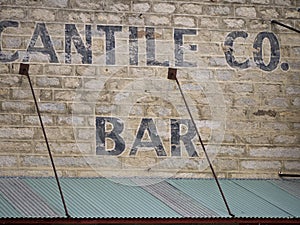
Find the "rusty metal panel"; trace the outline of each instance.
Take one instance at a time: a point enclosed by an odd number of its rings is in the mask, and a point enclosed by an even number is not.
[[[217,217],[220,215],[208,208],[185,193],[179,190],[166,181],[163,181],[156,183],[148,185],[142,185],[146,183],[143,179],[134,179],[133,181],[138,184],[142,184],[141,187],[148,192],[169,206],[184,217]]]

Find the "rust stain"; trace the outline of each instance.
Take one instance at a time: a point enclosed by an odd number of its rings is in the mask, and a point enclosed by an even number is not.
[[[277,112],[273,110],[257,110],[259,111],[252,113],[256,116],[264,116],[266,115],[271,117],[275,117],[277,114]]]

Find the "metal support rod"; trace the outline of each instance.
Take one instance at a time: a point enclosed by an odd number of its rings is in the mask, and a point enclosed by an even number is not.
[[[59,191],[60,195],[63,205],[66,217],[70,218],[65,201],[62,190],[59,180],[54,162],[50,148],[50,147],[46,133],[43,123],[40,111],[38,105],[34,90],[32,84],[29,74],[28,69],[29,71],[29,64],[21,64],[20,67],[20,74],[25,75],[27,76],[28,80],[31,90],[35,105],[39,119],[43,134],[47,148],[51,163],[54,173],[56,181]]]
[[[298,177],[299,179],[300,175],[300,174],[292,173],[285,173],[281,171],[280,170],[278,174],[280,178],[281,177]]]
[[[216,183],[221,195],[224,202],[229,215],[233,217],[235,216],[230,210],[229,206],[226,199],[222,189],[215,172],[213,167],[206,150],[203,142],[201,138],[200,134],[198,130],[195,122],[192,115],[182,90],[179,82],[176,76],[176,69],[171,69],[171,73],[169,70],[169,73],[168,78],[176,81],[177,85],[179,89],[185,105],[192,122],[194,127],[196,131],[196,133],[200,142],[204,153],[210,168],[216,182]]]
[[[275,20],[271,20],[271,23],[273,23],[281,26],[296,32],[299,33],[300,33],[300,30],[297,29],[290,26],[284,24]]]

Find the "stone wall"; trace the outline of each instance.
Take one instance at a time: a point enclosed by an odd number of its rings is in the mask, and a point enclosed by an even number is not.
[[[219,177],[238,178],[276,178],[280,170],[289,173],[300,173],[300,156],[299,139],[300,117],[299,113],[300,99],[299,76],[300,37],[298,33],[270,22],[276,20],[300,30],[298,8],[300,4],[299,0],[205,0],[201,1],[127,0],[91,1],[81,0],[1,0],[0,5],[0,31],[1,35],[0,64],[0,176],[53,176],[52,169],[27,77],[19,74],[20,63],[30,64],[29,74],[32,81],[56,166],[61,176],[111,176],[212,177],[210,170],[176,82],[167,78],[168,68],[177,68],[177,77],[210,158]]]

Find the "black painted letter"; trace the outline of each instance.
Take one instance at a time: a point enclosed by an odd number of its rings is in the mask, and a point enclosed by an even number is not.
[[[122,31],[122,26],[107,26],[97,25],[97,30],[102,30],[105,32],[106,48],[106,64],[109,65],[115,65],[115,32]]]
[[[183,46],[183,35],[194,35],[197,33],[196,30],[192,29],[174,29],[174,42],[175,44],[174,48],[175,62],[175,66],[182,67],[195,67],[197,66],[196,63],[192,63],[190,62],[184,61],[184,53],[182,48]],[[196,45],[190,45],[191,49],[189,50],[195,51],[197,50]]]
[[[129,40],[129,61],[130,65],[138,65],[138,34],[137,27],[129,27],[129,33],[130,31]]]
[[[18,59],[19,55],[17,51],[14,53],[10,55],[7,55],[2,52],[1,47],[1,42],[0,44],[0,62],[12,62]],[[7,27],[18,27],[19,23],[15,21],[1,21],[0,24],[0,37],[1,39],[1,34],[3,30]]]
[[[141,147],[154,148],[156,152],[157,156],[166,156],[166,152],[165,151],[162,143],[158,134],[154,123],[152,119],[150,118],[143,118],[140,125],[136,138],[130,152],[130,155],[135,155],[139,147]],[[146,130],[147,130],[151,141],[142,141],[142,139],[144,135]]]
[[[43,54],[48,55],[50,58],[50,62],[53,63],[58,63],[58,59],[54,49],[53,44],[46,28],[46,27],[45,23],[37,23],[32,37],[29,45],[27,49],[27,55],[23,60],[23,62],[28,62],[29,60],[29,54],[35,52],[39,52]],[[38,36],[40,36],[42,42],[44,47],[34,47],[36,43]]]
[[[189,156],[192,157],[198,157],[198,155],[195,149],[192,139],[195,137],[196,133],[191,121],[187,119],[171,119],[171,155],[174,156],[181,156],[180,140],[182,141]],[[180,126],[181,124],[186,126],[187,130],[186,134],[182,135],[179,133],[181,133]]]
[[[262,32],[257,35],[253,45],[253,48],[257,50],[253,53],[254,57],[254,61],[259,68],[265,71],[271,71],[275,69],[276,69],[280,59],[280,50],[279,43],[277,38],[273,33],[267,32]],[[271,48],[271,54],[270,61],[268,65],[265,65],[262,54],[263,50],[262,48],[263,42],[263,41],[266,37],[269,41]]]
[[[169,61],[162,62],[158,62],[156,59],[156,55],[155,34],[155,29],[150,27],[146,27],[146,49],[147,61],[147,65],[160,66],[169,66]]]
[[[71,51],[71,43],[72,39],[77,51],[82,57],[82,63],[85,64],[91,64],[92,62],[92,52],[91,47],[92,43],[91,32],[91,25],[86,25],[85,28],[86,43],[87,47],[85,47],[83,42],[75,26],[75,24],[66,24],[65,27],[65,63],[71,63],[72,54]]]
[[[120,137],[120,133],[122,132],[124,127],[122,122],[120,119],[111,117],[96,117],[96,154],[99,155],[118,155],[122,153],[125,149],[125,144],[124,140]],[[106,142],[106,138],[108,138],[115,142],[113,143],[115,144],[114,149],[110,150],[107,150],[105,146]],[[106,131],[106,123],[110,123],[113,127],[111,131]]]
[[[227,62],[231,67],[236,68],[245,69],[249,67],[250,65],[249,59],[243,62],[237,62],[233,54],[233,44],[236,38],[237,38],[241,37],[245,39],[249,36],[248,35],[246,32],[242,31],[234,31],[230,33],[229,33],[225,39],[224,45],[226,48],[225,53],[225,57]]]

